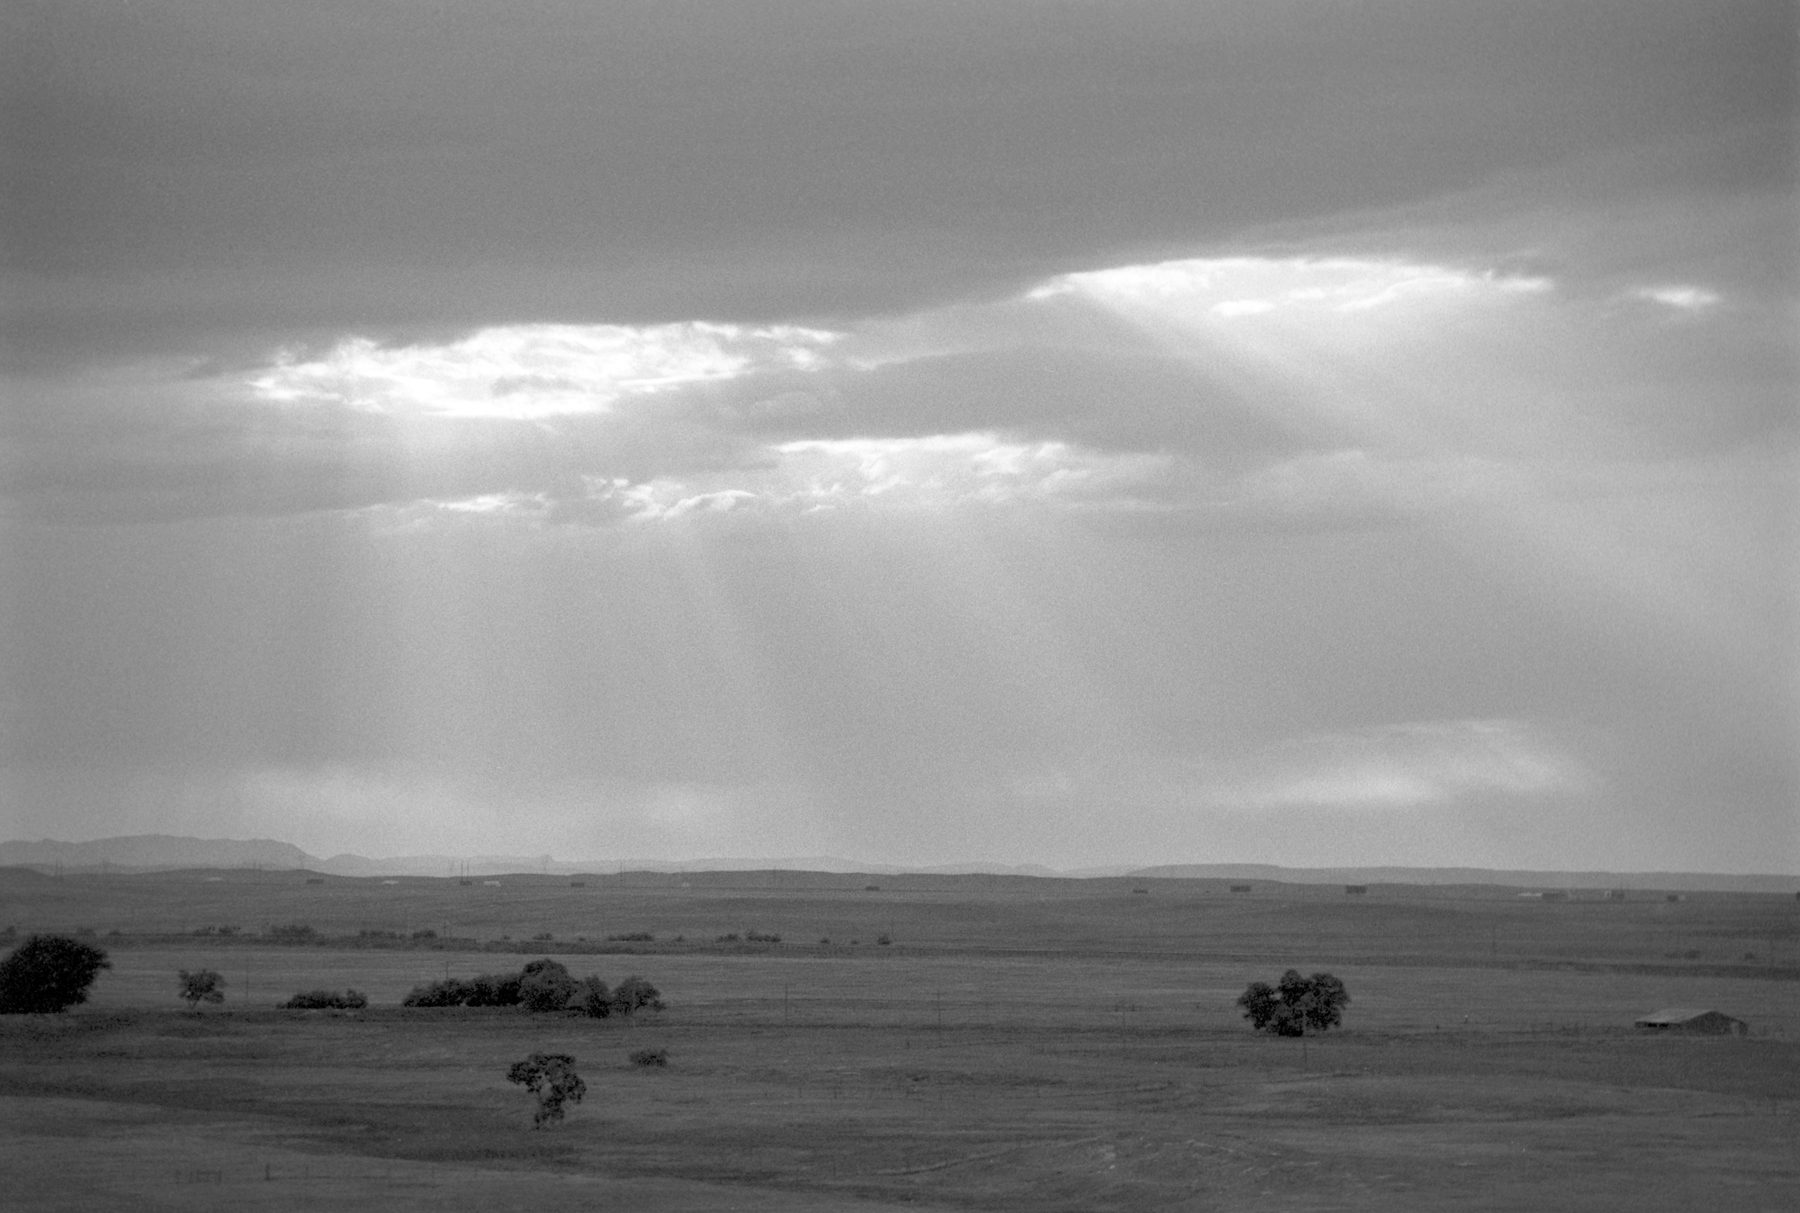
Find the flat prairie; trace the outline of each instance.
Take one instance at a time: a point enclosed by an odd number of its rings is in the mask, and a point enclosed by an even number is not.
[[[458,1207],[810,1210],[1508,1209],[1800,1208],[1800,903],[1777,896],[1593,892],[1549,902],[1507,889],[1257,885],[1236,894],[1223,882],[746,873],[381,880],[234,871],[52,877],[0,871],[0,923],[26,932],[90,932],[112,959],[85,1004],[61,1016],[0,1016],[0,1188],[10,1209],[398,1209]],[[637,973],[660,987],[668,1009],[605,1021],[504,1009],[407,1010],[398,1002],[419,981],[508,970],[542,954],[610,982]],[[1290,967],[1338,974],[1353,998],[1341,1029],[1290,1040],[1252,1034],[1232,1004],[1245,985]],[[561,1123],[534,1131],[530,1096],[504,1080],[509,1063],[537,1050],[574,1054],[588,1092]],[[1713,1007],[1749,1023],[1747,1037],[1644,1036],[1631,1021],[1663,1006]],[[361,1012],[287,1012],[278,1003],[314,987],[362,989],[371,1005]],[[201,967],[224,973],[226,1002],[191,1012],[176,997],[175,971]],[[667,1068],[637,1067],[630,1053],[666,1048]]]

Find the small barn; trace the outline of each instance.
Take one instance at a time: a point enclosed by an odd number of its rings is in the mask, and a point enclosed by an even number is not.
[[[1714,1035],[1748,1035],[1748,1026],[1746,1022],[1713,1010],[1686,1008],[1668,1008],[1636,1020],[1634,1025],[1640,1030],[1654,1032],[1671,1032]]]

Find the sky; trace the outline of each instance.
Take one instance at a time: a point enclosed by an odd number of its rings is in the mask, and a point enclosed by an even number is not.
[[[541,854],[592,859],[834,856],[884,864],[1104,865],[1223,862],[1800,873],[1800,731],[1796,16],[1791,3],[1407,0],[519,3],[21,0],[0,14],[0,586],[0,837],[82,840],[136,832],[279,838],[318,854]]]

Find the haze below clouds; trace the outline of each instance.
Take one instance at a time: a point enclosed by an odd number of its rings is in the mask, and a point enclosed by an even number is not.
[[[1795,28],[1785,4],[1019,4],[18,5],[5,16],[4,421],[0,487],[0,837],[275,836],[314,853],[545,853],[583,857],[838,854],[874,863],[1391,865],[1800,872],[1795,643]]]

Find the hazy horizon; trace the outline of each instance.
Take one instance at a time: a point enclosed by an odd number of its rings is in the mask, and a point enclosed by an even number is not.
[[[405,5],[80,2],[12,5],[2,17],[8,189],[0,208],[0,836],[234,835],[280,837],[313,854],[844,855],[897,866],[1217,863],[1745,873],[1800,872],[1796,186],[1800,108],[1793,6],[1769,0],[1556,3],[812,2]]]

